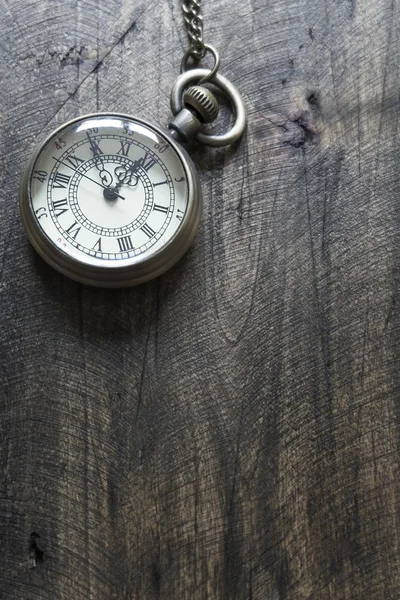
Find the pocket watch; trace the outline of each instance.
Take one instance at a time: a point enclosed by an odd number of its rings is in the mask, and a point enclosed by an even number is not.
[[[243,133],[246,121],[244,104],[235,87],[218,72],[219,56],[212,46],[191,38],[193,43],[182,60],[182,72],[171,91],[171,107],[174,116],[166,130],[135,117],[116,113],[98,113],[81,116],[59,127],[34,152],[24,172],[20,192],[20,214],[30,242],[43,259],[58,271],[81,283],[105,287],[124,287],[139,284],[161,275],[176,263],[191,245],[199,226],[202,209],[202,199],[198,173],[184,146],[194,139],[212,146],[233,144]],[[205,125],[215,120],[218,114],[218,103],[213,92],[205,85],[208,81],[229,99],[235,118],[234,126],[224,135],[212,135],[205,130]],[[213,69],[187,68],[189,58],[200,58],[210,51],[216,61]]]
[[[195,168],[187,154],[172,137],[155,127],[136,118],[115,114],[94,114],[78,118],[57,129],[35,152],[26,170],[21,189],[20,210],[27,234],[34,248],[52,266],[71,278],[86,284],[114,287],[134,285],[160,275],[176,262],[190,246],[198,227],[201,213],[201,191]]]

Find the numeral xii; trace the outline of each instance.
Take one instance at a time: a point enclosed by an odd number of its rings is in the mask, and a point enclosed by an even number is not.
[[[140,159],[140,166],[146,171],[150,170],[156,163],[157,161],[148,153],[146,153],[144,157]]]

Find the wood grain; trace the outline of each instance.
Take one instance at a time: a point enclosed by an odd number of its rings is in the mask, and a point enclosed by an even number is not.
[[[241,89],[249,110],[249,125],[244,141],[226,152],[195,147],[193,156],[200,169],[205,201],[203,223],[193,248],[173,270],[156,281],[131,290],[111,291],[83,287],[56,273],[35,255],[23,232],[16,205],[21,174],[35,143],[67,119],[95,110],[127,112],[164,125],[169,117],[168,97],[187,44],[178,1],[0,0],[2,31],[0,46],[0,297],[1,306],[0,485],[0,598],[7,600],[394,600],[400,597],[399,517],[400,329],[399,302],[400,269],[399,84],[400,41],[399,6],[394,0],[275,0],[216,0],[204,4],[207,39],[223,52],[223,73]]]

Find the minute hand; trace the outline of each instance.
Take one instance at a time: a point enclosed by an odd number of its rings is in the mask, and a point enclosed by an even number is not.
[[[70,165],[53,156],[52,158],[58,163],[63,165],[80,174],[87,179],[98,185],[104,189],[111,189],[83,173],[77,169],[74,168]],[[114,191],[115,195],[123,200],[125,200],[125,198],[117,193],[118,192]]]
[[[95,165],[100,174],[102,183],[107,186],[112,184],[113,180],[111,173],[107,170],[104,164],[103,159],[101,156],[103,154],[100,149],[96,141],[91,138],[90,134],[87,131],[86,133],[90,146],[92,152],[95,160]],[[109,184],[107,184],[107,175],[111,180]],[[100,162],[101,167],[102,168],[98,167]]]

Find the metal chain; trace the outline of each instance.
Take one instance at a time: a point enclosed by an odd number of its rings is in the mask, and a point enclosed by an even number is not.
[[[229,145],[237,141],[242,135],[246,126],[246,110],[242,99],[238,91],[228,80],[218,73],[220,62],[219,54],[215,47],[203,41],[203,17],[201,7],[201,0],[180,0],[189,39],[189,47],[181,60],[181,74],[176,81],[171,93],[171,106],[174,118],[169,125],[172,137],[180,142],[186,142],[195,138],[202,143],[216,147]],[[216,135],[208,133],[202,130],[202,124],[213,122],[218,114],[218,100],[211,91],[203,85],[209,82],[216,86],[223,95],[228,99],[235,117],[235,124],[228,132],[222,135]],[[210,68],[199,68],[198,64],[208,53],[214,58],[214,65]]]
[[[188,52],[191,56],[200,61],[207,54],[207,49],[203,41],[203,16],[201,10],[201,0],[182,0],[182,8],[184,15],[184,19],[188,34],[190,43],[190,48]]]

